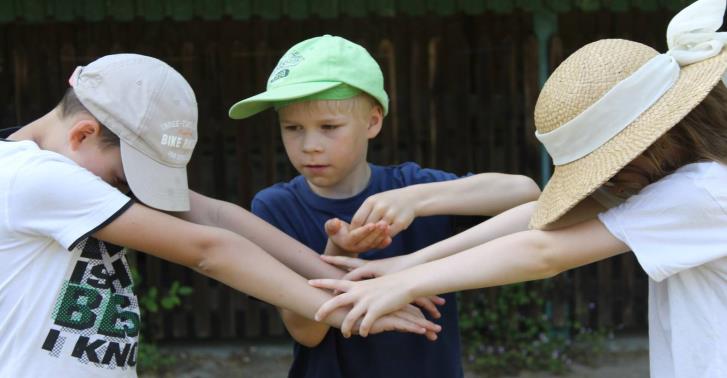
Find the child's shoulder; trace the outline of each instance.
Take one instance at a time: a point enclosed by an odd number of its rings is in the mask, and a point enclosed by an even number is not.
[[[77,165],[69,159],[57,153],[41,149],[34,142],[28,141],[1,141],[0,144],[0,167],[6,174],[12,171],[21,172],[25,174],[31,174],[36,170],[42,170],[52,172],[60,167],[67,167],[72,168]]]
[[[299,175],[287,182],[279,182],[258,191],[254,196],[253,201],[259,201],[266,202],[277,201],[294,198],[299,193],[305,189],[305,181],[304,177]]]
[[[453,173],[431,168],[424,168],[414,162],[406,162],[398,164],[381,167],[372,165],[372,171],[376,174],[377,170],[380,175],[391,177],[392,179],[400,181],[401,185],[405,186],[423,183],[445,181],[458,178],[459,176]]]

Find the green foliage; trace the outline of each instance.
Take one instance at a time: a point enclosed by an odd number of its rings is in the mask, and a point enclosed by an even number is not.
[[[556,373],[566,373],[574,360],[587,363],[598,357],[604,346],[604,332],[595,332],[573,323],[555,329],[544,310],[546,306],[546,294],[553,286],[550,280],[531,283],[511,285],[498,288],[475,291],[460,294],[460,325],[463,338],[463,353],[468,364],[481,373],[494,377],[507,374],[517,374],[520,370],[545,371]]]
[[[149,327],[149,323],[152,317],[159,316],[165,311],[174,309],[182,304],[182,297],[190,295],[194,290],[190,287],[182,285],[177,281],[173,281],[169,289],[163,290],[155,286],[146,287],[142,287],[141,283],[142,281],[141,276],[135,268],[131,268],[134,286],[134,290],[137,295],[139,303],[141,315],[141,335],[139,338],[139,344],[137,358],[137,363],[140,370],[147,372],[162,372],[172,367],[176,362],[176,357],[164,354],[153,344],[144,340],[143,336]]]

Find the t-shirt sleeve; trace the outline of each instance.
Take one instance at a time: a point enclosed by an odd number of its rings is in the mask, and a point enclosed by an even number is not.
[[[599,219],[614,236],[630,247],[644,270],[654,281],[660,281],[680,272],[709,262],[727,256],[727,215],[709,191],[698,185],[687,176],[673,174],[647,187],[621,205],[598,215]]]
[[[415,163],[410,162],[400,165],[400,173],[404,181],[404,185],[406,186],[418,184],[428,183],[453,180],[461,177],[454,173],[428,168],[423,168]],[[467,174],[464,177],[471,175]]]
[[[49,158],[34,161],[18,172],[10,188],[9,207],[9,227],[16,232],[34,236],[50,237],[69,250],[79,241],[110,222],[131,205],[131,199],[89,171],[69,161],[59,159]]]

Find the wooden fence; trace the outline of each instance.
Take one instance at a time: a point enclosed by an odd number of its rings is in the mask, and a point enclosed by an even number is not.
[[[392,104],[381,135],[370,146],[370,160],[380,165],[415,160],[422,165],[460,173],[490,171],[521,173],[538,179],[538,145],[533,136],[533,109],[538,93],[538,45],[532,29],[532,15],[524,13],[498,15],[488,13],[476,16],[320,19],[267,21],[171,22],[9,24],[0,26],[0,120],[2,127],[25,124],[52,108],[66,87],[67,78],[74,68],[110,52],[139,52],[168,61],[188,79],[198,96],[200,141],[189,170],[191,187],[208,195],[238,203],[247,208],[253,193],[275,182],[289,179],[295,174],[282,149],[272,111],[244,121],[230,121],[226,114],[231,103],[262,91],[270,71],[285,50],[299,40],[326,33],[344,36],[367,47],[382,66]],[[146,335],[155,339],[209,339],[281,336],[286,335],[275,309],[184,268],[139,254],[137,261],[145,285],[166,286],[175,279],[193,287],[195,294],[186,299],[182,309],[156,319]],[[584,324],[644,329],[646,322],[646,279],[632,255],[625,255],[554,278],[553,315],[557,324],[574,318]],[[668,13],[572,13],[559,16],[559,31],[550,42],[549,64],[553,67],[582,44],[601,38],[620,37],[645,42],[663,51]]]

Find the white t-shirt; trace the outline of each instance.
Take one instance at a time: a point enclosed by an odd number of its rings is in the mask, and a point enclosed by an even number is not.
[[[631,248],[649,278],[649,315],[650,369],[652,377],[664,378],[727,377],[727,167],[715,162],[688,164],[674,173],[647,187],[624,203],[598,215],[601,221],[613,235]]]
[[[87,237],[114,219],[131,205],[130,199],[87,170],[61,155],[39,149],[35,143],[28,141],[0,141],[0,377],[135,377],[139,319],[138,301],[133,292],[130,272],[122,248]]]

